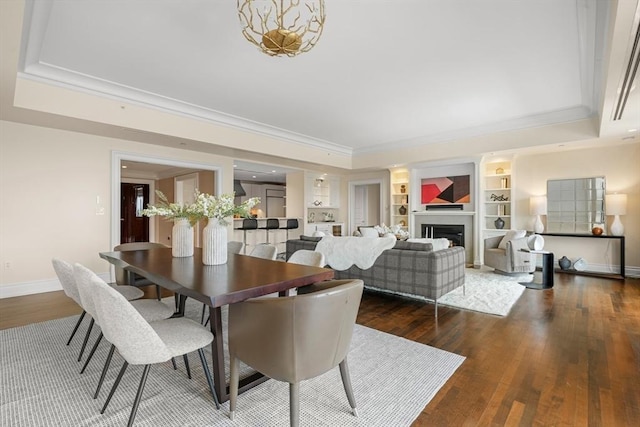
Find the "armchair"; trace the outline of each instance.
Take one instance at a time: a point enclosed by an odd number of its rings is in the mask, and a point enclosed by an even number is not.
[[[528,241],[527,237],[516,237],[508,232],[507,235],[491,237],[484,240],[484,264],[495,269],[496,272],[505,274],[524,273],[530,273],[534,272],[536,267],[535,258],[535,254],[529,252]],[[503,239],[507,240],[502,244]]]

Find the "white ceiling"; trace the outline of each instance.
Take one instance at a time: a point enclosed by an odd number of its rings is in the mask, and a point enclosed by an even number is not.
[[[383,152],[511,130],[588,119],[596,121],[594,136],[628,137],[628,129],[640,127],[640,91],[633,92],[622,120],[613,125],[611,107],[625,70],[638,19],[638,1],[558,0],[515,1],[511,0],[326,0],[327,23],[320,41],[312,51],[293,58],[273,58],[261,53],[241,36],[235,1],[189,0],[137,0],[27,1],[21,51],[20,77],[154,108],[205,121],[353,156]]]

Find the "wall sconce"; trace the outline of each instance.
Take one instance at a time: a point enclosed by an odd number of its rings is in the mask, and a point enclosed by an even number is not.
[[[622,236],[624,232],[624,227],[620,220],[619,215],[626,215],[627,198],[627,194],[609,194],[605,196],[605,200],[606,206],[605,211],[607,215],[615,215],[614,221],[611,225],[610,230],[611,234],[615,236]]]
[[[546,215],[547,211],[547,201],[546,196],[534,196],[530,198],[530,214],[536,216],[536,220],[534,226],[534,232],[538,234],[542,233],[544,230],[544,225],[541,220],[541,215]]]

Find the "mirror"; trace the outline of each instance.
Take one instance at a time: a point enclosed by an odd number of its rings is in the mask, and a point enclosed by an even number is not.
[[[605,224],[605,177],[593,177],[591,178],[552,180],[547,180],[547,233],[569,233],[590,234],[595,224]]]

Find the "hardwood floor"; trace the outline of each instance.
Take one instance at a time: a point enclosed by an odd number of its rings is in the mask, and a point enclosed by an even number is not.
[[[506,318],[439,306],[439,320],[434,320],[434,306],[427,303],[366,292],[363,298],[358,319],[360,324],[465,356],[466,360],[415,421],[414,426],[538,425],[543,426],[640,426],[640,280],[629,279],[622,281],[561,274],[555,274],[555,288],[546,291],[526,290]],[[60,291],[44,294],[0,300],[0,329],[68,316],[82,311]],[[389,405],[402,405],[390,396]]]

